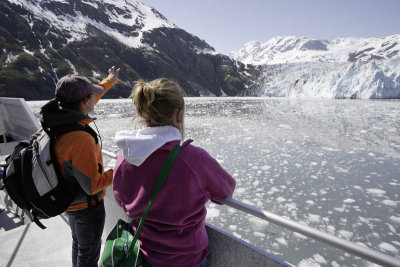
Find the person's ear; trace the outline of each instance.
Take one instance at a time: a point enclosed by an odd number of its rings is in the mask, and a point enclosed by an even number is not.
[[[81,100],[79,109],[81,113],[87,114],[87,109],[89,101],[89,99],[90,98],[86,97],[85,98]]]
[[[176,114],[176,121],[179,123],[183,122],[182,121],[183,111],[181,108]]]
[[[82,99],[82,103],[85,105],[86,105],[89,99],[88,97],[84,97],[86,98]]]

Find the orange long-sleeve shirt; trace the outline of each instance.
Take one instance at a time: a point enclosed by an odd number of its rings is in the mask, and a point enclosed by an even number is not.
[[[74,177],[78,182],[85,193],[91,195],[97,194],[98,200],[104,199],[106,189],[112,182],[113,169],[104,172],[103,161],[100,144],[96,144],[94,139],[89,133],[82,131],[73,131],[63,135],[55,141],[55,153],[63,176]],[[85,209],[88,207],[86,195],[79,192],[73,203],[69,206],[68,211],[73,211]],[[99,85],[103,87],[105,91],[103,95],[97,97],[96,103],[115,83],[115,79],[109,77],[103,80]],[[92,122],[93,118],[89,118],[79,121],[78,123],[84,126]],[[96,201],[92,200],[92,205],[94,205]],[[98,171],[100,167],[101,172]]]

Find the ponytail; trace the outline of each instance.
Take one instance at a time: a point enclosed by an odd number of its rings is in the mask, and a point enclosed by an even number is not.
[[[144,120],[147,126],[156,126],[173,125],[173,121],[172,117],[177,110],[184,110],[184,105],[183,92],[178,84],[167,79],[163,78],[148,82],[140,81],[136,83],[132,91],[132,95],[131,95],[136,111],[136,115]]]

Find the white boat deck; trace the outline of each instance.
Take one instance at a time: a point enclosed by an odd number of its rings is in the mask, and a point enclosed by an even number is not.
[[[68,223],[64,216],[58,216],[44,221],[47,229],[41,229],[32,223],[21,225],[20,220],[9,210],[0,213],[0,266],[31,266],[52,267],[56,266],[61,267],[68,267],[72,266],[71,255],[71,248],[72,240]]]

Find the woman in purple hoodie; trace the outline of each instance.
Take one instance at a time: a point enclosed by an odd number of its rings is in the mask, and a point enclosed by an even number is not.
[[[139,237],[141,245],[141,252],[146,264],[153,266],[207,266],[208,244],[208,239],[205,227],[205,219],[207,211],[205,205],[208,200],[215,200],[232,196],[235,185],[234,179],[220,165],[217,161],[204,150],[191,144],[192,140],[188,140],[182,143],[182,149],[163,187],[157,195],[146,218]],[[181,143],[184,130],[183,123],[184,100],[182,91],[178,84],[166,79],[159,79],[146,83],[142,81],[136,84],[132,92],[132,96],[137,116],[142,119],[146,127],[139,130],[117,132],[115,141],[121,150],[114,169],[113,188],[115,199],[124,210],[127,215],[133,219],[131,225],[135,231],[141,217],[148,203],[160,169],[170,150],[175,146]]]

